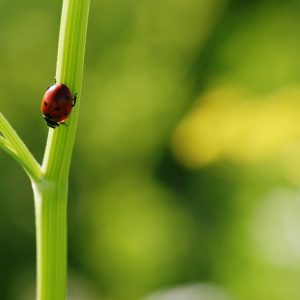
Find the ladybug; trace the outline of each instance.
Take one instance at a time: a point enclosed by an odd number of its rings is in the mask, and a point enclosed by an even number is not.
[[[76,103],[77,94],[75,94],[73,98],[69,89],[66,85],[59,83],[55,83],[49,87],[46,91],[42,99],[41,107],[41,111],[45,120],[47,125],[52,128],[56,128],[61,124],[65,124],[64,122],[68,117],[71,112],[72,108]]]

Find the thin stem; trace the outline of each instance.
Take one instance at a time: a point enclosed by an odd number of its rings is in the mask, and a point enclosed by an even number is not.
[[[54,299],[61,300],[65,299],[66,291],[66,257],[67,244],[66,233],[66,217],[67,203],[66,199],[67,193],[66,186],[63,187],[55,183],[46,182],[42,185],[33,184],[35,200],[36,225],[37,243],[37,300],[50,300]]]
[[[9,154],[20,163],[22,167],[23,167],[30,177],[34,182],[39,182],[41,179],[43,174],[40,166],[26,146],[9,123],[5,118],[1,112],[0,114],[0,130],[3,135],[6,139],[2,138],[1,147]]]
[[[78,113],[81,97],[81,87],[84,59],[86,35],[88,15],[89,5],[89,0],[64,0],[63,3],[59,42],[56,73],[56,80],[67,85],[73,94],[77,93],[77,100],[70,116],[67,121],[67,126],[60,126],[57,130],[50,129],[48,137],[46,150],[43,162],[43,169],[47,174],[47,176],[66,178],[68,175],[72,151],[74,143],[78,117]],[[59,152],[59,158],[57,155]]]
[[[68,177],[77,124],[78,112],[80,100],[85,47],[89,5],[89,0],[63,0],[63,4],[59,40],[56,76],[57,82],[66,84],[69,88],[73,95],[78,94],[77,102],[70,116],[67,120],[67,126],[60,126],[55,129],[49,129],[47,143],[42,168],[44,175],[43,183],[33,184],[35,200],[36,225],[37,239],[37,300],[64,300],[66,292],[66,281],[67,237],[66,232],[68,181]]]
[[[10,145],[9,141],[2,136],[0,136],[0,146],[3,150],[8,152],[9,154],[12,153],[12,155],[17,155],[11,144]]]
[[[0,136],[0,148],[2,149],[9,155],[14,159],[22,166],[23,162],[13,148],[9,142],[4,137]]]

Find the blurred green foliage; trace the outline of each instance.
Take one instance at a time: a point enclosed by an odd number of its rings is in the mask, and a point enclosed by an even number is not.
[[[300,61],[298,57],[300,46],[300,1],[200,0],[114,0],[91,1],[91,7],[78,133],[72,162],[69,196],[69,299],[92,300],[163,300],[167,299],[196,300],[294,300],[300,297],[298,282],[300,271],[300,195],[300,128],[298,122],[300,91]],[[46,139],[47,129],[39,112],[40,100],[45,89],[53,80],[54,76],[61,1],[0,1],[0,62],[1,112],[7,117],[37,158],[41,160]],[[4,154],[0,153],[1,180],[0,225],[0,300],[33,300],[35,269],[35,247],[33,202],[29,181],[19,166]]]

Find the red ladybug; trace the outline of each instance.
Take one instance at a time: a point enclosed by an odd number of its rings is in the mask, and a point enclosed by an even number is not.
[[[47,89],[42,99],[41,107],[41,111],[46,122],[49,127],[54,128],[58,127],[60,124],[64,124],[64,122],[68,117],[71,112],[73,106],[75,105],[77,96],[76,93],[73,99],[69,89],[65,84],[55,83]]]

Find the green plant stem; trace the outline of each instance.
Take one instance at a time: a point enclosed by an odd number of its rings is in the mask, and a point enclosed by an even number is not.
[[[78,93],[77,103],[67,121],[67,126],[61,126],[55,129],[49,129],[47,143],[42,168],[44,175],[43,181],[39,183],[33,182],[33,187],[35,199],[36,226],[37,240],[37,300],[64,300],[66,296],[67,236],[66,232],[67,226],[67,208],[68,178],[71,158],[77,124],[78,110],[80,102],[82,77],[89,6],[89,0],[63,0],[63,4],[59,40],[56,76],[57,82],[66,84],[70,89],[73,95]]]
[[[0,130],[4,137],[1,137],[1,148],[3,149],[16,160],[17,160],[24,169],[29,176],[33,182],[39,182],[42,177],[42,172],[40,166],[34,158],[31,153],[12,127],[0,112]]]
[[[15,151],[10,143],[4,137],[0,136],[0,148],[3,150],[18,162],[22,165],[23,161],[21,160],[20,159],[18,155]]]
[[[37,251],[37,300],[46,300],[55,299],[60,300],[65,299],[66,289],[66,251],[67,247],[66,232],[66,202],[67,191],[65,186],[64,188],[58,183],[39,185],[33,185],[35,199],[36,221]]]

